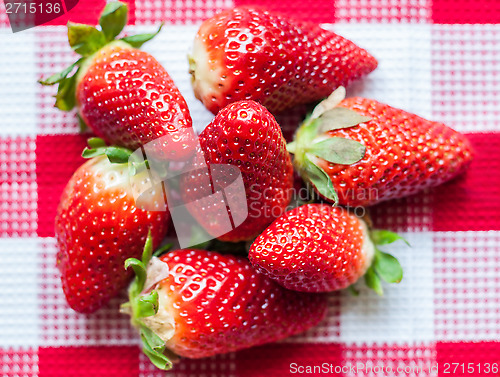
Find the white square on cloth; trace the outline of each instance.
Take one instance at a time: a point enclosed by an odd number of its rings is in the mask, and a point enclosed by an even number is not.
[[[363,286],[358,296],[352,296],[347,292],[343,293],[341,301],[340,328],[340,340],[347,344],[378,343],[393,343],[403,344],[434,340],[434,290],[433,267],[433,239],[431,231],[421,233],[403,233],[402,235],[410,243],[411,248],[400,241],[390,245],[384,245],[381,249],[397,257],[403,267],[404,275],[402,282],[398,284],[390,284],[384,283],[384,296],[380,297],[373,291]]]
[[[0,28],[0,49],[2,56],[0,60],[0,116],[1,120],[0,131],[0,136],[5,135],[28,135],[36,133],[36,91],[37,84],[35,50],[35,39],[33,31],[26,31],[13,34],[10,29]]]
[[[38,272],[37,245],[38,240],[34,238],[0,238],[0,303],[1,307],[0,314],[0,348],[19,346],[25,347],[38,345],[39,323],[37,278]]]

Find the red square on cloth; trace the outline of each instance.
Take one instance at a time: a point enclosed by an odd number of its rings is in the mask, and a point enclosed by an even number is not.
[[[398,22],[411,23],[425,23],[429,22],[430,16],[431,0],[414,0],[410,1],[400,0],[387,0],[383,1],[377,0],[335,0],[334,4],[336,21],[355,23],[360,22],[365,22],[381,24]]]
[[[312,376],[321,375],[320,373],[307,373],[307,367],[325,367],[324,371],[328,371],[328,376],[343,375],[335,372],[335,367],[340,365],[342,358],[342,346],[336,343],[320,344],[308,343],[310,344],[298,343],[278,343],[252,348],[236,353],[236,366],[237,376],[254,377],[270,376],[275,377],[281,377],[293,375],[310,375]],[[333,370],[329,367],[333,365]],[[321,369],[316,368],[318,372]],[[314,368],[310,370],[314,372]]]
[[[280,13],[289,16],[317,23],[329,23],[334,22],[335,7],[334,0],[323,1],[307,0],[272,1],[274,2],[263,0],[235,0],[235,5],[237,6],[246,5],[259,6],[267,10]]]
[[[500,342],[438,342],[436,346],[437,356],[437,364],[439,368],[438,376],[500,376]]]
[[[139,355],[140,349],[135,346],[96,346],[94,347],[41,347],[38,353],[39,363],[38,361],[39,369],[38,377],[85,377],[96,376],[119,377],[139,377]]]
[[[79,135],[41,135],[36,137],[36,169],[38,192],[38,204],[37,208],[38,222],[38,226],[37,233],[39,237],[50,237],[54,235],[54,220],[60,197],[65,186],[76,169],[85,161],[81,156],[82,151],[86,145],[87,136]]]
[[[140,25],[157,25],[163,21],[167,26],[172,24],[179,25],[184,25],[197,24],[211,17],[216,13],[228,8],[232,7],[233,3],[231,0],[208,0],[186,1],[173,0],[147,1],[138,1],[135,10],[135,24]]]
[[[500,133],[472,133],[467,135],[473,146],[475,154],[474,159],[465,174],[439,187],[434,190],[433,221],[433,230],[438,231],[475,231],[500,230],[500,172],[500,160],[496,157],[500,148]]]
[[[2,217],[0,224],[0,237],[26,237],[33,236],[36,232],[36,185],[35,162],[35,139],[32,137],[14,136],[0,137],[0,210]]]
[[[479,24],[496,23],[500,23],[500,2],[497,0],[482,0],[478,1],[470,0],[432,0],[432,19],[435,24],[471,24],[475,23]]]
[[[76,23],[80,23],[93,25],[97,24],[100,14],[106,3],[106,0],[78,0],[76,5],[70,10],[66,9],[67,13],[46,24],[47,25],[66,25],[70,21]],[[128,24],[135,24],[135,0],[119,0],[129,4],[129,19]],[[64,2],[67,8],[70,4],[75,2],[75,0],[70,2],[68,1]]]
[[[235,374],[235,353],[221,354],[208,358],[194,359],[182,358],[174,364],[174,367],[168,371],[161,370],[154,366],[145,354],[141,353],[139,356],[140,364],[140,368],[139,377],[196,377],[200,376],[213,377],[239,377],[239,375]]]

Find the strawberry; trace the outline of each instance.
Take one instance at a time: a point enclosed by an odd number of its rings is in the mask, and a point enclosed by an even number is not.
[[[340,85],[344,85],[373,71],[377,66],[377,61],[366,51],[340,36],[315,24],[287,18],[258,8],[246,7],[238,7],[222,12],[203,22],[195,38],[192,53],[189,58],[194,94],[214,114],[231,102],[247,99],[255,100],[261,103],[273,113],[281,112],[296,105],[317,101],[325,97]]]
[[[238,194],[239,190],[227,191],[230,214],[236,223],[236,217],[240,217],[235,229],[219,237],[223,241],[237,242],[250,239],[256,236],[275,219],[284,213],[291,198],[293,183],[293,166],[281,130],[274,117],[261,105],[253,101],[240,101],[231,104],[221,110],[200,135],[200,145],[207,165],[213,167],[220,164],[228,164],[236,166],[241,172],[246,197],[246,201],[230,200]],[[208,179],[208,168],[201,172],[198,168],[182,182],[184,199],[187,203],[208,196],[220,186],[212,173],[212,180]],[[221,221],[213,221],[219,218],[215,208],[208,207],[201,211],[197,210],[192,213],[210,234],[220,234]],[[225,182],[230,182],[228,174],[224,174]],[[241,213],[249,215],[241,218]],[[225,204],[223,211],[227,214]]]
[[[148,197],[152,205],[158,207],[158,212],[147,211],[137,208],[130,184],[127,164],[112,163],[104,156],[97,156],[84,163],[73,175],[62,193],[55,220],[55,234],[58,247],[57,264],[62,276],[62,285],[69,306],[78,312],[90,313],[95,311],[105,304],[123,288],[127,285],[133,274],[123,269],[123,263],[127,258],[140,256],[149,230],[152,234],[155,245],[159,245],[167,231],[169,215],[163,203],[163,195],[153,193]]]
[[[152,38],[157,34],[146,34],[130,36],[115,40],[127,21],[127,5],[120,2],[113,2],[107,4],[99,20],[101,31],[92,26],[68,23],[68,37],[71,48],[83,57],[60,73],[39,82],[45,85],[59,84],[56,106],[62,110],[69,111],[76,105],[81,120],[96,134],[112,144],[126,147],[133,150],[151,141],[163,136],[169,136],[162,139],[161,157],[176,160],[185,159],[193,150],[192,121],[185,100],[167,72],[153,56],[136,48]],[[70,76],[77,66],[76,73]]]
[[[201,358],[271,342],[302,332],[317,324],[324,317],[327,306],[327,296],[322,294],[307,294],[286,290],[268,278],[254,271],[247,259],[203,250],[187,249],[169,252],[160,258],[151,258],[152,246],[147,242],[142,261],[131,259],[127,260],[126,266],[132,266],[136,273],[136,278],[129,291],[130,301],[122,306],[122,310],[132,315],[132,323],[140,329],[144,351],[155,365],[162,369],[169,369],[177,355],[189,358]]]
[[[327,200],[349,206],[368,206],[382,201],[414,194],[426,188],[439,185],[461,173],[468,165],[472,159],[472,149],[470,143],[466,137],[441,123],[430,121],[410,113],[373,100],[361,98],[353,98],[343,99],[346,91],[340,87],[326,100],[318,105],[297,131],[296,140],[288,145],[288,150],[295,154],[294,163],[303,178],[312,184],[320,195]]]
[[[256,270],[274,280],[286,288],[306,292],[327,292],[345,288],[356,282],[361,276],[365,275],[367,284],[378,293],[382,294],[381,278],[389,282],[399,282],[402,278],[402,271],[398,261],[394,257],[379,250],[375,245],[389,243],[402,238],[391,232],[374,230],[370,231],[364,220],[355,216],[342,207],[335,207],[325,204],[308,204],[292,209],[274,222],[252,243],[249,254],[249,260]]]

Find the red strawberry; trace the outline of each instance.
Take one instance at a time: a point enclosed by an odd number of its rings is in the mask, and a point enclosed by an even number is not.
[[[343,100],[344,93],[343,88],[333,93],[331,97],[319,105],[297,132],[296,141],[289,145],[289,151],[295,154],[295,164],[304,179],[312,183],[321,196],[334,202],[338,201],[341,205],[356,206],[367,206],[386,200],[410,195],[429,187],[437,186],[461,173],[472,159],[471,145],[466,137],[441,123],[430,121],[415,115],[369,99],[359,98],[350,98]]]
[[[133,315],[132,323],[140,329],[145,352],[156,366],[162,369],[170,369],[174,354],[189,358],[200,358],[234,351],[278,340],[304,331],[317,324],[324,316],[327,306],[326,296],[321,294],[307,294],[286,290],[264,276],[255,272],[247,259],[203,250],[188,249],[169,252],[160,259],[154,258],[148,263],[151,256],[151,245],[146,245],[143,260],[127,260],[127,266],[132,265],[138,275],[130,290],[130,302],[122,307]],[[146,272],[147,279],[142,278]]]
[[[191,130],[192,122],[186,102],[167,72],[153,56],[137,48],[156,34],[146,34],[127,37],[118,40],[114,40],[127,22],[127,6],[119,1],[107,4],[99,21],[102,31],[88,25],[68,24],[68,37],[71,47],[83,57],[63,72],[40,82],[47,85],[59,83],[56,106],[63,110],[71,110],[75,104],[75,98],[79,114],[84,123],[91,128],[94,133],[105,139],[108,143],[134,149],[164,135],[161,156],[179,161],[193,152],[193,134]],[[75,66],[79,66],[77,73],[68,78]]]
[[[401,238],[395,234],[387,231],[370,231],[366,223],[343,208],[324,204],[309,204],[295,208],[279,218],[258,237],[252,245],[249,254],[250,261],[257,270],[289,289],[307,292],[326,292],[346,288],[355,282],[366,273],[367,284],[379,293],[383,293],[379,277],[389,282],[399,282],[402,278],[402,269],[395,258],[377,249],[374,244],[389,243]]]
[[[200,143],[207,165],[213,167],[217,164],[230,164],[240,169],[247,201],[230,200],[240,192],[227,192],[229,203],[240,212],[248,210],[248,217],[243,217],[235,229],[220,237],[220,240],[234,242],[251,239],[257,235],[276,218],[283,214],[290,201],[293,187],[293,168],[280,127],[272,115],[261,105],[253,101],[240,101],[223,108],[200,135]],[[217,190],[218,182],[212,175],[212,183],[208,178],[209,171],[205,168],[187,176],[182,185],[185,201],[190,202],[207,196]],[[207,208],[203,211],[196,210],[193,214],[209,233],[216,234],[220,227],[219,214],[216,208]],[[232,181],[227,175],[223,177],[227,183]],[[224,204],[224,212],[228,213]]]
[[[88,313],[96,311],[126,286],[132,276],[131,272],[123,270],[123,263],[127,258],[140,256],[149,230],[151,231],[155,245],[159,245],[167,230],[169,214],[164,207],[161,193],[150,195],[151,205],[158,208],[159,212],[148,212],[136,207],[129,180],[128,165],[111,163],[105,156],[99,156],[88,161],[75,172],[63,192],[55,220],[55,233],[59,250],[57,258],[57,263],[62,275],[62,283],[68,304],[77,312]]]
[[[378,63],[373,57],[350,41],[343,38],[312,23],[290,19],[258,8],[244,7],[238,7],[222,12],[204,22],[196,35],[190,60],[190,69],[195,96],[214,114],[231,102],[246,99],[252,99],[261,103],[273,113],[282,111],[297,105],[316,101],[327,96],[340,85],[346,85],[353,80],[362,77],[375,69]]]

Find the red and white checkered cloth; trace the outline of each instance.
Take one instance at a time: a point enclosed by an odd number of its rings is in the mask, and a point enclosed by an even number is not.
[[[331,295],[328,317],[321,325],[305,334],[277,343],[199,361],[184,360],[168,373],[157,371],[140,352],[139,342],[126,317],[117,313],[120,298],[93,315],[80,315],[67,308],[55,267],[53,221],[60,192],[75,169],[83,162],[79,156],[86,140],[79,134],[75,114],[65,114],[52,107],[54,88],[38,86],[37,79],[60,70],[75,59],[66,42],[65,26],[68,15],[53,21],[51,26],[41,26],[14,34],[10,31],[4,7],[0,6],[0,376],[80,377],[209,376],[226,377],[287,376],[310,371],[309,375],[384,376],[467,376],[499,375],[500,361],[500,119],[500,4],[498,0],[297,0],[280,1],[246,0],[136,0],[132,0],[129,32],[147,30],[163,21],[167,23],[160,36],[144,46],[166,67],[188,101],[196,127],[201,130],[212,117],[195,99],[190,86],[186,56],[199,23],[218,10],[241,4],[264,4],[269,8],[321,23],[369,50],[380,62],[379,68],[368,77],[349,88],[348,92],[374,98],[447,124],[468,134],[475,148],[475,160],[466,175],[440,187],[415,196],[377,206],[372,212],[376,225],[403,233],[413,248],[397,244],[390,248],[403,264],[406,276],[400,285],[388,287],[382,298],[364,289],[357,298],[340,292]],[[105,0],[83,0],[68,14],[71,21],[95,23]],[[296,120],[292,114],[282,121],[287,128]]]

